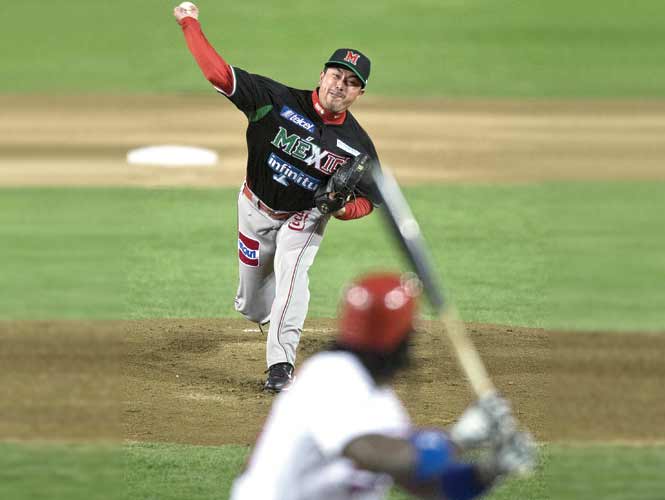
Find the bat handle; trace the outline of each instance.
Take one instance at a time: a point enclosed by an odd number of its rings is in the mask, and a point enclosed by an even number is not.
[[[446,329],[448,337],[455,351],[461,367],[479,399],[497,391],[482,361],[461,320],[455,307],[450,304],[441,315],[441,319]]]

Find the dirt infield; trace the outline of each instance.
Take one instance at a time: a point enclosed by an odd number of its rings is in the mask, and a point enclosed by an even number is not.
[[[202,444],[253,443],[274,397],[261,392],[264,368],[265,338],[253,324],[242,320],[210,320],[157,320],[106,323],[64,322],[6,322],[0,324],[0,362],[3,368],[3,382],[0,386],[0,439],[79,440],[101,439],[172,442]],[[469,329],[498,387],[513,401],[520,419],[543,441],[664,441],[665,400],[661,396],[665,370],[661,355],[665,350],[665,335],[568,333],[469,323]],[[472,398],[437,323],[424,323],[414,345],[415,366],[398,379],[397,388],[419,425],[448,425]],[[329,344],[335,327],[331,320],[307,321],[299,355],[299,362]]]
[[[402,183],[447,182],[522,182],[557,179],[665,179],[663,160],[665,154],[665,103],[652,102],[638,103],[507,101],[497,102],[459,101],[413,101],[378,99],[366,96],[354,108],[354,113],[373,138],[384,164],[389,165]],[[130,96],[40,97],[0,96],[3,118],[0,122],[0,185],[30,185],[239,186],[244,176],[246,150],[244,132],[246,119],[221,96]],[[131,167],[125,163],[126,153],[132,148],[155,144],[178,144],[203,146],[215,149],[221,157],[218,167],[188,168]]]
[[[0,439],[90,440],[95,439],[158,441],[202,444],[253,443],[273,398],[262,393],[265,339],[250,323],[233,319],[117,322],[0,322],[0,363],[4,371],[0,392]],[[402,183],[445,182],[528,182],[564,179],[665,179],[665,103],[444,102],[400,102],[367,98],[357,106],[356,114],[373,137],[384,163],[392,166]],[[0,96],[0,186],[64,185],[163,186],[238,186],[244,176],[244,117],[219,97],[32,97]],[[665,335],[549,332],[515,327],[473,324],[468,325],[497,384],[515,403],[519,416],[542,441],[664,441],[665,401],[663,395]],[[419,425],[448,425],[470,400],[470,393],[435,323],[426,323],[415,347],[417,367],[399,380],[398,389]],[[181,169],[130,167],[124,162],[127,151],[137,146],[168,143],[213,147],[221,154],[218,168]],[[334,326],[330,320],[307,321],[298,362],[329,343]]]

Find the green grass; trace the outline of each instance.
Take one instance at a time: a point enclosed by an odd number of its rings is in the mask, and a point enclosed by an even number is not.
[[[223,2],[200,0],[201,20],[210,41],[233,64],[298,87],[314,86],[323,62],[336,47],[352,46],[365,52],[374,62],[369,92],[384,95],[417,97],[436,96],[530,97],[665,97],[665,32],[661,29],[665,6],[661,0],[622,1],[576,1],[468,0],[464,1],[422,0],[369,0],[352,4],[335,0],[315,9],[306,0]],[[176,0],[93,2],[81,0],[28,0],[16,3],[0,34],[0,46],[4,47],[0,92],[78,92],[157,93],[210,91],[187,50],[171,12]]]
[[[551,214],[553,221],[542,221],[549,241],[554,244],[554,248],[547,248],[549,273],[548,287],[544,291],[547,295],[547,314],[555,325],[578,329],[591,329],[632,330],[637,329],[665,331],[665,288],[663,281],[665,270],[665,183],[590,183],[552,185],[547,191],[545,213]]]
[[[169,500],[191,500],[226,499],[234,477],[240,472],[249,448],[238,446],[204,447],[168,444],[135,444],[120,446],[0,443],[0,497],[15,500],[39,499],[60,500],[96,499]],[[537,474],[524,480],[512,480],[500,486],[486,498],[493,500],[575,500],[587,498],[602,498],[606,500],[657,500],[661,498],[664,485],[662,471],[665,466],[665,446],[637,447],[614,445],[595,445],[575,446],[549,445],[543,449],[543,464]],[[395,491],[390,496],[391,500],[405,500],[407,496]]]
[[[168,444],[135,444],[124,448],[127,467],[126,480],[128,499],[148,499],[173,500],[187,499],[196,500],[228,498],[232,481],[242,468],[249,449],[239,446],[204,447]]]
[[[643,447],[599,444],[597,445],[580,445],[571,447],[559,446],[552,446],[548,452],[547,466],[545,482],[550,500],[602,498],[604,500],[658,500],[662,498],[665,485],[662,472],[665,468],[665,447],[661,445]]]
[[[119,498],[123,490],[123,476],[124,460],[122,451],[117,445],[81,444],[0,443],[0,498],[10,500],[100,500]]]
[[[665,234],[663,226],[665,183],[607,183],[526,184],[513,186],[459,185],[408,188],[406,192],[429,244],[439,273],[466,320],[503,324],[555,328],[627,330],[665,330],[665,292],[660,277],[665,274]],[[6,265],[0,276],[0,289],[11,291],[0,298],[0,318],[97,318],[236,317],[232,304],[237,282],[236,190],[46,189],[0,190],[0,241],[0,260]],[[340,289],[348,280],[369,269],[405,267],[378,213],[361,220],[350,222],[332,221],[310,274],[311,297],[309,317],[334,317]]]
[[[90,317],[120,317],[124,309],[123,248],[132,238],[124,232],[134,229],[118,211],[122,209],[122,193],[114,191],[65,189],[2,189],[0,196],[0,260],[2,267],[0,274],[0,287],[3,291],[0,301],[0,317],[41,319],[50,317],[65,318]]]

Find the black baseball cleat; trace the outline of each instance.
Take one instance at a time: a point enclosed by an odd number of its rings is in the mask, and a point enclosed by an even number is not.
[[[267,371],[268,375],[267,379],[264,385],[264,391],[269,391],[277,393],[288,389],[293,379],[293,372],[294,368],[293,365],[287,362],[280,363],[277,363],[269,367]]]

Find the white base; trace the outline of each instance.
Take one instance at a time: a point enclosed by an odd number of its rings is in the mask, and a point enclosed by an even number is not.
[[[127,155],[127,162],[131,165],[138,165],[170,167],[215,166],[218,161],[218,156],[216,152],[208,149],[190,146],[174,145],[158,145],[139,148],[129,151]]]

